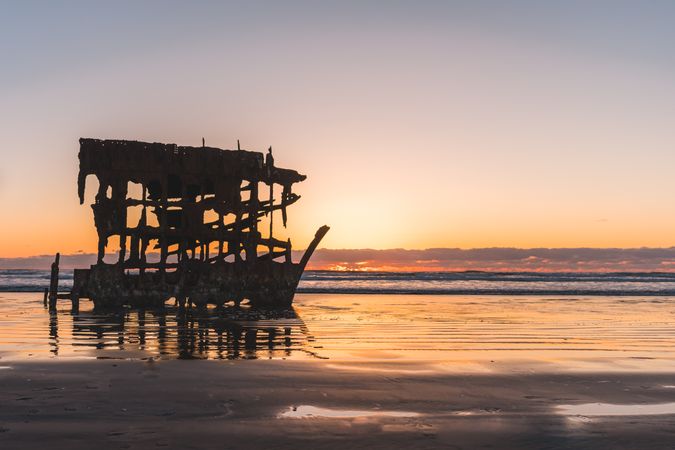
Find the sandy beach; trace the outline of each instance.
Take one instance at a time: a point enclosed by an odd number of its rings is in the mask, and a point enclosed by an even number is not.
[[[0,446],[4,449],[40,448],[46,444],[53,449],[127,448],[383,448],[626,448],[669,448],[675,437],[675,376],[659,374],[489,375],[411,374],[407,372],[338,369],[323,362],[257,361],[181,361],[139,362],[98,360],[85,362],[11,364],[0,373]],[[671,415],[603,416],[565,412],[560,405],[609,404],[661,404],[670,402]]]
[[[84,301],[76,314],[65,301],[54,314],[44,309],[35,294],[5,293],[0,300],[0,314],[4,321],[0,333],[0,448],[7,449],[35,448],[46,444],[55,449],[126,448],[558,448],[669,448],[675,440],[674,306],[664,298],[577,298],[473,296],[298,295],[294,310],[276,317],[244,315],[235,320],[225,320],[220,312],[211,310],[180,315],[170,308],[165,311],[94,312]]]

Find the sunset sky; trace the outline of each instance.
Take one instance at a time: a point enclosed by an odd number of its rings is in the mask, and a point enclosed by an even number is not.
[[[196,145],[236,148],[237,138],[245,149],[263,151],[272,144],[277,164],[309,175],[296,189],[304,197],[291,209],[288,232],[297,248],[305,248],[320,224],[332,226],[321,247],[389,249],[505,247],[672,247],[675,243],[675,35],[673,2],[602,1],[332,2],[63,2],[0,2],[0,203],[0,257],[9,258],[54,253],[94,252],[97,244],[89,198],[80,206],[76,189],[78,138],[113,138]]]

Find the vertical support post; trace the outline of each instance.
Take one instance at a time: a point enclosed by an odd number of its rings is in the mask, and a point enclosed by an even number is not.
[[[107,244],[108,235],[103,233],[101,230],[98,230],[98,241],[97,264],[102,264],[105,256],[105,248]],[[99,175],[98,177],[99,183],[99,187],[98,192],[95,198],[95,204],[99,204],[106,200],[106,193],[108,185]],[[94,209],[94,213],[96,217],[96,209]],[[94,208],[94,205],[91,206]]]
[[[220,235],[218,241],[219,246],[218,247],[218,260],[220,261],[223,257],[223,252],[224,248],[223,241],[224,229],[223,214],[219,212],[219,227],[218,225]]]
[[[164,184],[162,187],[162,191],[160,207],[160,273],[163,280],[166,269],[166,263],[168,255],[168,249],[166,232],[167,230],[167,210],[168,180],[168,176],[164,176]]]
[[[131,233],[130,238],[130,261],[133,261],[136,265],[139,260],[139,249],[140,245],[139,238],[139,232],[137,228],[136,230]]]
[[[44,291],[43,305],[46,307],[48,306],[48,302],[49,288],[45,288]]]
[[[127,227],[127,181],[121,180],[114,185],[112,194],[113,198],[114,206],[117,210],[120,217],[120,221],[119,240],[120,248],[118,264],[122,266],[126,258],[128,230]]]
[[[273,221],[274,211],[273,206],[274,198],[273,189],[274,183],[270,180],[269,195],[269,212],[270,216],[269,227],[269,239],[268,246],[270,261],[271,262],[273,258],[274,248],[273,241]]]
[[[242,227],[242,221],[243,215],[241,206],[239,206],[236,214],[235,221],[235,241],[228,241],[228,252],[234,252],[236,262],[241,262],[241,249]]]
[[[140,237],[139,242],[140,240],[140,252],[139,256],[140,260],[139,267],[139,273],[142,279],[145,272],[146,258],[146,251],[148,244],[148,240],[146,239],[147,233],[147,198],[146,194],[147,190],[144,182],[142,185],[142,192],[143,208],[141,214],[139,235]]]
[[[285,263],[287,264],[291,264],[292,262],[292,246],[290,238],[288,238],[285,251]]]
[[[103,236],[101,231],[98,234],[98,245],[97,260],[97,264],[102,264],[105,254],[105,249],[107,241],[107,237]]]
[[[59,271],[60,253],[56,253],[55,260],[51,266],[50,282],[49,295],[49,309],[55,309],[57,300],[58,283]]]
[[[251,181],[250,195],[248,213],[248,217],[250,221],[250,228],[253,233],[253,231],[257,232],[257,216],[259,205],[259,188],[258,181]]]
[[[272,147],[270,146],[265,159],[265,163],[267,175],[267,181],[269,184],[269,213],[270,217],[269,224],[269,236],[268,247],[270,264],[272,263],[274,254],[273,233],[273,222],[274,210],[273,206],[274,202],[274,182],[272,177],[274,166],[274,159],[272,153]]]
[[[251,265],[257,261],[257,249],[259,241],[259,236],[257,219],[259,210],[259,185],[257,180],[251,180],[251,191],[248,211],[249,227],[249,235],[245,245],[246,251],[247,264]]]
[[[124,232],[119,235],[120,250],[118,264],[122,266],[123,266],[126,256],[126,246],[127,236],[126,232]]]

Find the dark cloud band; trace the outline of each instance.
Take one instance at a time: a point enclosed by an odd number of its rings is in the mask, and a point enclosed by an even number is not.
[[[391,249],[385,250],[363,249],[319,249],[313,256],[309,269],[336,269],[427,270],[489,270],[514,271],[675,271],[675,247],[669,248],[536,248],[532,249],[504,248],[459,249],[455,248],[436,248],[420,250]],[[25,258],[0,258],[0,269],[48,269],[53,259],[53,255],[43,255]],[[95,262],[95,255],[91,254],[62,255],[61,262],[63,268],[86,267]],[[300,251],[295,257],[299,258]]]

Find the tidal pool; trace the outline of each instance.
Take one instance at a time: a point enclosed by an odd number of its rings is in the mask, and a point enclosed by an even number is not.
[[[336,418],[354,418],[380,416],[387,417],[417,417],[421,415],[415,412],[405,411],[377,410],[356,410],[323,408],[310,405],[302,405],[295,407],[291,407],[277,416],[280,418],[309,418],[313,417]]]
[[[662,415],[675,414],[675,401],[669,403],[647,404],[621,404],[599,403],[591,403],[571,405],[558,405],[557,412],[566,415],[593,416],[629,416],[652,415]]]

